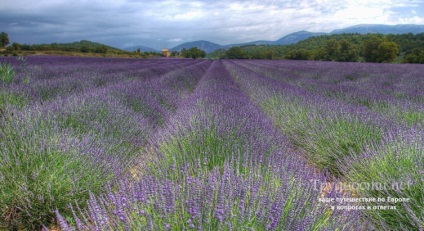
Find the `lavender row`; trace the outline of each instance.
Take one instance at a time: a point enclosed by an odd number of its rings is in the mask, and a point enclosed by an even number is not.
[[[348,155],[359,153],[366,144],[379,142],[382,135],[392,129],[392,125],[391,121],[365,108],[348,104],[311,93],[303,89],[284,82],[263,76],[244,67],[238,65],[232,62],[227,62],[226,66],[232,73],[236,81],[259,106],[272,118],[274,122],[291,141],[297,149],[301,150],[312,163],[322,169],[328,170],[332,173],[337,175],[341,174],[338,165],[339,160]]]
[[[328,98],[341,100],[343,102],[365,107],[395,120],[400,124],[405,124],[411,126],[424,126],[424,106],[423,108],[424,91],[421,87],[424,83],[424,77],[422,74],[422,67],[418,65],[401,65],[385,64],[381,65],[366,63],[344,63],[318,62],[286,61],[282,62],[272,61],[264,61],[242,63],[242,65],[269,77],[274,78],[314,93]]]
[[[124,81],[111,85],[108,87],[113,95],[129,108],[145,117],[149,120],[149,124],[153,127],[162,126],[170,115],[172,115],[178,108],[181,100],[191,93],[197,85],[203,75],[212,62],[206,61],[197,62],[187,61],[191,64],[169,72],[147,81],[135,79],[130,81]]]
[[[118,191],[108,190],[107,194],[90,197],[88,209],[75,209],[76,227],[71,227],[58,211],[58,218],[63,229],[136,230],[184,230],[188,229],[209,230],[243,230],[247,229],[260,230],[332,230],[337,227],[343,230],[358,226],[360,218],[357,214],[349,214],[339,211],[330,212],[329,208],[316,200],[322,192],[314,187],[310,180],[315,179],[322,181],[326,179],[306,166],[304,161],[292,154],[285,146],[286,140],[273,128],[272,123],[249,99],[236,85],[220,61],[214,61],[191,95],[182,101],[174,115],[153,136],[139,167],[134,170],[134,179],[122,180]]]
[[[82,207],[86,205],[90,191],[95,194],[105,190],[104,186],[115,182],[129,175],[129,171],[156,125],[152,119],[128,106],[121,96],[131,87],[132,92],[151,92],[147,94],[140,94],[138,100],[146,102],[150,105],[158,104],[160,100],[176,108],[162,107],[162,112],[176,110],[177,102],[188,94],[191,88],[195,87],[198,81],[194,75],[203,73],[210,64],[206,61],[202,62],[188,60],[180,63],[180,67],[174,71],[169,71],[165,64],[164,75],[152,76],[152,80],[141,79],[128,81],[124,78],[119,82],[100,87],[92,87],[88,90],[71,94],[59,90],[59,96],[47,101],[37,101],[17,107],[7,100],[4,112],[0,118],[2,126],[0,135],[5,142],[0,142],[2,162],[0,169],[2,212],[2,225],[8,228],[25,227],[29,229],[39,229],[42,224],[47,225],[55,223],[55,209],[60,208],[61,212],[70,216],[71,210],[67,207],[71,203],[75,203]],[[1,88],[2,92],[12,99],[15,92]],[[90,78],[73,79],[85,85]],[[156,108],[151,107],[144,109],[158,113]],[[64,76],[72,83],[72,76]],[[181,82],[182,75],[188,78]],[[151,83],[154,88],[148,88]]]
[[[376,184],[389,186],[383,189],[357,188],[344,188],[343,191],[352,191],[360,197],[373,198],[408,198],[409,202],[388,202],[382,206],[392,206],[390,210],[370,210],[365,212],[369,220],[379,224],[379,229],[422,229],[423,216],[422,183],[424,179],[422,175],[422,149],[423,145],[422,130],[418,127],[407,128],[403,126],[396,126],[396,122],[373,112],[365,108],[361,111],[361,107],[322,97],[283,81],[265,77],[248,69],[227,61],[226,67],[233,71],[233,76],[240,85],[274,120],[277,126],[281,128],[283,133],[289,134],[294,144],[302,149],[310,160],[323,168],[334,167],[338,171],[331,171],[341,176],[340,181],[345,185],[357,184],[370,185]],[[402,188],[393,186],[400,184],[409,185]],[[351,149],[343,151],[345,147],[350,145]]]
[[[179,60],[170,61],[164,65],[158,60],[109,59],[101,58],[88,58],[84,59],[78,58],[52,57],[30,57],[22,61],[14,59],[4,59],[13,65],[15,72],[13,84],[8,86],[16,93],[21,95],[28,101],[44,101],[49,100],[59,95],[62,96],[73,94],[77,94],[83,91],[90,90],[94,87],[103,87],[109,84],[118,83],[126,80],[148,80],[164,74],[173,70],[177,70],[188,65],[194,65],[197,61],[192,62]]]

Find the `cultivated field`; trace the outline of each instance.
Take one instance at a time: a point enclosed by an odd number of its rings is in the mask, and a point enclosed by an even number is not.
[[[45,57],[13,58],[0,58],[0,193],[0,230],[18,229],[39,230],[43,228],[69,230],[379,230],[424,230],[424,65],[352,63],[272,60],[213,60],[161,59],[150,60],[62,57]]]

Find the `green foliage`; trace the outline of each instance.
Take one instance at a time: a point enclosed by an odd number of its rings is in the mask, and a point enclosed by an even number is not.
[[[182,49],[181,54],[183,57],[188,58],[204,58],[206,56],[206,52],[196,47],[193,47],[188,50],[184,49]]]
[[[288,52],[285,57],[286,59],[299,60],[309,60],[311,56],[311,52],[305,49],[295,49]]]
[[[422,143],[422,138],[413,130],[411,138],[411,134],[407,134],[401,138],[396,138],[393,140],[385,140],[382,145],[377,145],[368,150],[368,153],[361,158],[357,158],[348,166],[346,178],[349,182],[364,182],[371,183],[375,182],[381,187],[368,189],[363,188],[358,191],[359,197],[374,198],[407,198],[410,202],[400,203],[387,202],[382,205],[386,205],[396,206],[396,210],[366,210],[367,214],[377,222],[389,225],[390,230],[419,230],[423,228],[424,224],[424,216],[423,212],[424,202],[424,184],[422,176],[424,163],[422,152],[423,148]]]
[[[344,39],[339,42],[340,46],[339,56],[337,57],[337,61],[348,62],[357,62],[359,59],[359,52],[355,45],[355,44],[352,43],[345,39]]]
[[[370,62],[377,62],[378,57],[379,53],[378,50],[378,46],[385,40],[380,36],[373,36],[369,38],[362,44],[362,53],[365,60],[365,61]]]
[[[75,203],[82,207],[86,204],[89,196],[88,192],[99,193],[103,184],[109,180],[111,175],[106,174],[99,165],[95,164],[89,155],[83,156],[78,153],[84,150],[72,149],[64,149],[63,147],[72,143],[77,143],[74,138],[55,132],[51,122],[38,116],[33,115],[21,121],[10,122],[11,118],[4,118],[4,126],[0,126],[0,136],[3,140],[0,144],[0,197],[0,226],[5,226],[10,230],[20,229],[39,230],[44,225],[55,224],[55,209],[60,209],[66,216],[72,216],[69,207],[69,203]]]
[[[414,49],[424,47],[424,33],[414,35],[410,33],[409,34],[393,35],[369,34],[335,34],[310,37],[295,44],[287,45],[254,45],[242,46],[238,52],[245,54],[244,58],[249,58],[258,59],[271,57],[263,55],[267,52],[272,52],[272,59],[278,59],[316,60],[327,60],[356,62],[363,59],[370,62],[396,62],[397,56],[402,52],[411,53],[404,60],[404,62],[419,63],[420,58],[417,58],[417,50],[410,52]],[[207,58],[228,58],[225,50],[221,49],[208,54]],[[381,42],[391,42],[384,44],[378,49]],[[394,45],[396,43],[397,50]]]
[[[253,59],[273,59],[274,55],[274,51],[273,53],[272,49],[267,49],[269,50],[262,50],[259,52],[252,54],[251,57]]]
[[[90,52],[101,53],[106,53],[111,52],[117,54],[129,54],[133,52],[125,51],[112,47],[102,44],[85,40],[81,40],[81,41],[69,43],[62,43],[40,44],[34,44],[30,45],[26,44],[19,44],[20,50],[25,51],[53,51],[76,52],[81,52],[86,53]]]
[[[21,44],[14,42],[15,43],[12,43],[13,48],[14,46],[14,50],[19,51],[17,50],[21,50]]]
[[[401,52],[408,52],[416,48],[423,47],[424,47],[424,33],[415,34],[415,35],[411,33],[406,33],[408,34],[403,34],[397,35],[399,34],[395,34],[385,35],[388,40],[388,41],[392,41],[396,43],[400,46],[401,50]]]
[[[103,45],[100,46],[95,49],[96,54],[97,53],[107,53],[108,49],[107,46]]]
[[[385,41],[378,45],[378,55],[377,62],[392,62],[395,60],[399,53],[399,49],[397,43]]]
[[[26,97],[21,94],[13,92],[9,92],[5,90],[0,90],[0,114],[1,112],[1,108],[4,108],[8,106],[15,106],[19,108],[24,107],[22,106],[26,105],[27,101]]]
[[[246,53],[241,49],[243,48],[237,47],[233,47],[229,49],[228,49],[225,54],[226,54],[226,58],[231,59],[244,59],[248,58]]]
[[[378,128],[367,123],[354,116],[346,118],[332,114],[328,114],[322,109],[305,105],[301,100],[290,97],[275,96],[261,103],[264,110],[273,120],[276,126],[280,128],[284,134],[287,134],[295,145],[306,153],[309,160],[321,169],[326,169],[335,175],[341,175],[342,173],[339,168],[339,161],[348,156],[355,156],[359,154],[367,144],[377,142],[381,139],[381,134]]]
[[[329,39],[325,44],[323,48],[319,49],[313,53],[313,58],[316,60],[336,61],[347,62],[354,62],[358,61],[359,57],[359,52],[354,43],[346,39],[339,40],[333,39]]]
[[[340,44],[335,39],[331,39],[327,41],[324,48],[325,54],[324,60],[330,61],[334,61],[337,60],[340,52]]]
[[[339,163],[346,157],[359,155],[366,145],[377,143],[381,137],[381,133],[377,128],[362,121],[356,118],[351,118],[347,119],[343,118],[332,118],[330,119],[324,117],[320,118],[315,118],[315,119],[312,129],[308,131],[309,137],[303,145],[307,153],[310,160],[322,169],[327,169],[335,175],[342,175],[343,173],[339,168]]]
[[[397,44],[393,42],[389,42],[386,38],[379,36],[373,36],[368,39],[362,44],[362,50],[365,61],[370,62],[391,62],[395,60],[399,52],[399,49]]]
[[[172,57],[179,57],[180,56],[180,52],[176,51],[172,51],[170,55]]]
[[[1,32],[0,35],[0,43],[2,47],[6,47],[10,42],[9,38],[7,33],[3,32]]]
[[[82,46],[80,49],[80,51],[84,53],[87,53],[91,50],[87,47],[89,46]]]
[[[403,59],[403,62],[406,63],[417,63],[424,64],[424,47],[419,47],[421,48],[416,48],[411,50],[410,52],[406,53]]]
[[[15,73],[14,69],[12,65],[8,63],[0,63],[0,82],[7,83],[12,83],[15,75]]]
[[[196,166],[200,160],[205,170],[211,170],[216,167],[222,168],[226,162],[228,162],[232,157],[238,159],[238,154],[249,153],[248,145],[239,136],[238,138],[234,132],[226,135],[218,134],[217,129],[213,127],[208,129],[204,128],[200,128],[199,131],[193,131],[189,132],[185,135],[171,138],[167,141],[161,144],[159,148],[159,152],[164,154],[166,158],[166,162],[170,165],[175,164],[176,168],[179,169],[188,163],[192,166]],[[244,173],[248,173],[248,169],[239,169]]]

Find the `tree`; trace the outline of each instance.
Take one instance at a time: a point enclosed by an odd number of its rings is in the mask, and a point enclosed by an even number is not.
[[[372,36],[363,42],[362,46],[362,50],[363,56],[366,62],[379,62],[377,61],[378,59],[380,54],[378,50],[379,45],[385,41],[381,36],[378,36],[374,35]]]
[[[380,43],[377,50],[378,57],[376,61],[379,62],[393,62],[396,58],[399,52],[399,48],[397,44],[394,42],[385,41],[381,43]]]
[[[180,56],[180,52],[176,51],[172,51],[170,56],[173,57],[179,57]]]
[[[182,48],[181,53],[180,53],[182,57],[186,57],[188,55],[187,52],[188,52],[186,48]]]
[[[89,47],[84,45],[84,47],[83,45],[80,49],[80,51],[84,53],[88,53],[90,49],[89,48]]]
[[[9,39],[8,34],[4,32],[1,32],[0,35],[0,43],[3,48],[7,46],[10,43]]]
[[[95,50],[96,53],[107,53],[108,48],[104,45],[100,45],[102,46],[97,47]]]
[[[239,47],[231,47],[230,49],[226,51],[226,57],[229,59],[243,59],[247,58],[247,54]]]
[[[204,58],[206,56],[206,52],[196,47],[193,47],[188,50],[187,50],[183,48],[181,52],[182,56],[186,58]]]
[[[331,39],[326,42],[325,49],[326,54],[324,58],[324,60],[331,61],[336,61],[338,58],[340,51],[340,45],[338,41],[334,39]]]
[[[252,55],[251,53],[251,58],[256,59],[273,59],[274,56],[274,52],[273,51],[269,49],[270,50],[261,50],[254,52],[253,53]]]
[[[346,62],[357,62],[359,59],[359,52],[353,43],[349,41],[344,39],[339,42],[339,45],[340,43],[338,58],[337,56],[337,61]]]
[[[366,62],[377,62],[378,55],[378,46],[384,41],[382,37],[378,36],[371,36],[371,37],[364,41],[362,45],[362,50],[363,56]]]
[[[11,45],[15,48],[14,49],[18,51],[19,50],[21,50],[21,44],[15,42]]]
[[[285,56],[286,59],[299,60],[308,60],[311,54],[310,53],[310,52],[304,49],[296,49],[289,51]]]
[[[385,38],[378,36],[371,36],[369,39],[365,40],[362,46],[363,56],[364,54],[365,61],[370,62],[393,62],[396,58],[399,53],[399,47],[397,43],[390,41],[389,41]]]
[[[413,49],[404,56],[403,61],[405,63],[417,63],[424,64],[424,47],[419,47],[421,48],[417,48]]]

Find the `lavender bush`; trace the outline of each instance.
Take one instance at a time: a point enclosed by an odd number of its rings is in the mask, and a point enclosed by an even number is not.
[[[342,173],[338,167],[338,162],[346,156],[360,152],[367,143],[373,143],[378,142],[384,130],[378,127],[385,122],[385,119],[377,123],[369,119],[373,114],[364,109],[342,104],[336,101],[332,101],[309,93],[303,90],[284,83],[280,84],[279,82],[257,74],[245,68],[229,63],[226,65],[231,69],[236,80],[263,109],[273,120],[276,125],[291,139],[292,144],[302,151],[310,161],[320,168],[328,170],[335,175],[341,175]],[[241,74],[242,73],[244,77],[248,76],[249,80],[244,80]]]
[[[80,216],[75,216],[73,220],[78,221],[74,228],[81,230],[87,229],[92,230],[188,230],[193,229],[202,230],[348,230],[361,226],[366,227],[357,214],[338,211],[332,211],[324,204],[315,203],[317,194],[313,189],[310,184],[288,177],[284,171],[272,174],[266,179],[262,176],[263,171],[258,172],[253,169],[248,176],[238,176],[231,167],[233,163],[226,163],[222,171],[217,168],[207,171],[201,171],[197,176],[193,177],[188,174],[177,182],[153,177],[145,176],[137,182],[122,181],[120,190],[113,192],[109,189],[107,194],[97,197],[91,196],[87,209],[75,209]],[[73,228],[63,218],[61,228],[67,230]]]
[[[42,117],[39,108],[35,108],[24,113],[13,111],[13,118],[9,116],[1,119],[0,135],[1,139],[0,148],[0,171],[1,225],[13,229],[19,228],[36,229],[40,228],[43,224],[47,225],[55,223],[55,209],[59,207],[66,208],[70,202],[74,201],[83,206],[88,198],[88,190],[95,192],[101,191],[103,185],[116,176],[112,169],[119,169],[119,166],[113,167],[113,159],[107,159],[101,147],[97,146],[90,137],[78,137],[72,132],[61,132],[56,123],[51,122],[51,118]],[[70,214],[64,210],[66,215]]]
[[[347,167],[343,167],[346,173],[346,180],[350,182],[377,182],[379,187],[366,187],[360,188],[358,193],[363,197],[386,198],[405,199],[401,202],[389,201],[383,205],[395,206],[397,209],[383,210],[373,210],[368,213],[377,223],[386,225],[394,229],[411,230],[423,230],[424,226],[424,215],[423,211],[424,203],[424,162],[423,158],[424,142],[424,131],[413,128],[407,131],[400,131],[384,136],[382,146],[371,146],[358,158],[349,158]]]
[[[10,84],[13,80],[15,76],[15,72],[13,66],[8,63],[0,63],[0,81],[3,83]]]

